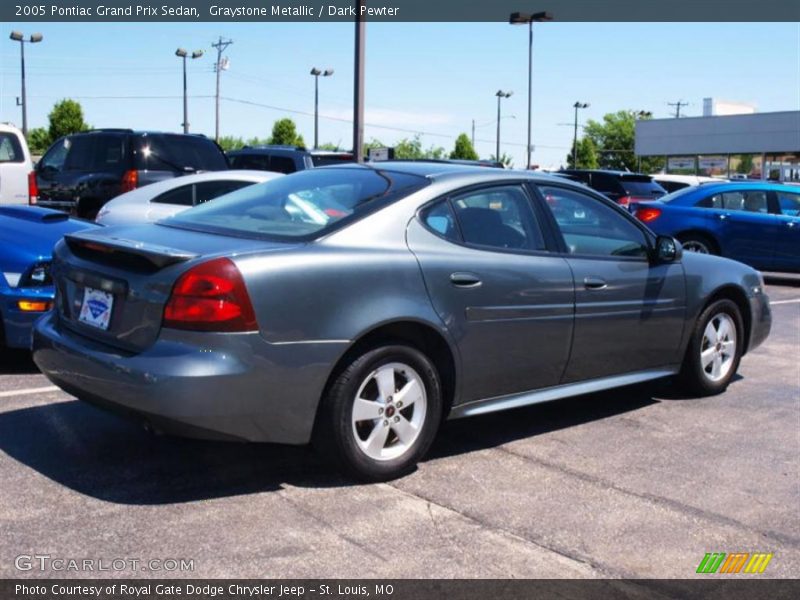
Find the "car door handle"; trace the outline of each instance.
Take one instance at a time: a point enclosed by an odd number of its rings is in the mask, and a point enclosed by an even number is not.
[[[730,215],[728,214],[719,214],[718,217],[719,220],[724,220],[728,219]]]
[[[585,277],[584,280],[584,285],[586,289],[591,290],[601,290],[607,288],[607,282],[602,279],[594,277]]]
[[[793,228],[796,226],[796,222],[792,221],[788,221],[787,223],[787,227]]]
[[[457,287],[470,288],[478,287],[482,285],[482,281],[476,274],[468,272],[455,272],[450,275],[451,284]]]

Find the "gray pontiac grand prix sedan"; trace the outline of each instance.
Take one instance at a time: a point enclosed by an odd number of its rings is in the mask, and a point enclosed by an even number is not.
[[[155,224],[72,233],[56,246],[52,271],[57,291],[55,308],[36,323],[33,342],[35,362],[54,383],[83,401],[127,415],[152,429],[203,438],[316,445],[352,474],[364,480],[386,480],[410,471],[428,450],[443,419],[466,417],[675,375],[692,396],[723,392],[736,372],[742,355],[765,341],[772,318],[761,275],[745,265],[714,256],[685,253],[674,238],[656,236],[623,209],[584,186],[546,175],[448,164],[389,162],[313,169],[242,189]]]

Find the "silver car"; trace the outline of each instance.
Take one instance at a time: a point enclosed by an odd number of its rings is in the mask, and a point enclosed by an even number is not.
[[[114,198],[101,207],[95,220],[97,223],[108,226],[127,225],[157,221],[174,215],[187,209],[244,187],[279,177],[281,174],[264,171],[250,170],[224,170],[206,172],[170,178],[135,189]]]
[[[56,307],[36,324],[33,343],[35,362],[53,382],[82,400],[124,414],[152,428],[196,437],[316,445],[355,476],[368,480],[385,480],[406,473],[425,455],[443,419],[466,417],[675,375],[692,395],[722,393],[737,370],[742,355],[765,341],[772,317],[760,274],[745,265],[717,257],[683,253],[678,241],[657,236],[621,208],[584,186],[547,175],[445,164],[389,162],[378,166],[350,165],[311,170],[250,186],[156,224],[72,233],[56,246],[52,271],[57,287]],[[294,210],[298,197],[327,218],[311,220]]]

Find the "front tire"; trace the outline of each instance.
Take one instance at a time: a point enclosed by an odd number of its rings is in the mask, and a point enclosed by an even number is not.
[[[683,247],[684,251],[691,252],[695,252],[701,254],[707,254],[718,255],[719,253],[715,244],[712,240],[701,234],[693,233],[683,234],[678,238]]]
[[[411,471],[428,450],[438,429],[442,412],[442,397],[440,379],[435,366],[424,354],[415,348],[398,343],[374,348],[357,357],[339,373],[323,399],[314,432],[314,444],[325,456],[333,459],[344,470],[358,479],[368,481],[384,481],[396,478]]]
[[[744,337],[743,321],[738,306],[730,300],[724,299],[713,303],[704,310],[696,322],[686,353],[679,379],[685,391],[694,395],[703,396],[718,394],[725,391],[738,368],[743,349]]]

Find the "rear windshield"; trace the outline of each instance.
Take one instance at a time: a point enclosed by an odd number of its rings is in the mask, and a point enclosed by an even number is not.
[[[140,146],[137,155],[137,168],[141,170],[153,170],[187,172],[224,170],[228,168],[227,160],[221,150],[212,140],[197,136],[173,134],[158,134],[154,135],[145,135],[140,138]]]
[[[666,191],[657,183],[647,176],[625,175],[620,178],[620,182],[627,195],[632,196],[660,197],[666,194]]]
[[[354,157],[349,154],[326,154],[316,155],[312,154],[311,157],[313,165],[317,167],[321,166],[345,163],[354,162]]]
[[[275,239],[310,240],[355,220],[426,185],[427,179],[413,175],[355,167],[346,168],[312,169],[244,188],[221,197],[213,202],[190,209],[162,222],[167,225],[196,230],[247,237],[261,237]]]
[[[696,187],[692,186],[680,189],[666,195],[660,198],[661,202],[669,203],[670,202],[692,193],[696,191]]]

